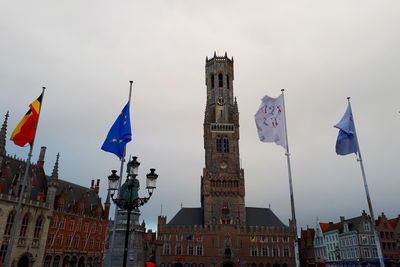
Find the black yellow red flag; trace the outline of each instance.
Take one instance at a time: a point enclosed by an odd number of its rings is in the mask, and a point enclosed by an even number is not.
[[[31,145],[35,137],[35,133],[41,107],[43,92],[40,96],[29,105],[29,110],[21,120],[12,133],[11,137],[10,139],[17,145],[22,147],[29,143]]]

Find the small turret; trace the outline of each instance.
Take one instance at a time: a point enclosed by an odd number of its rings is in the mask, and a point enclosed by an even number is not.
[[[54,208],[54,203],[58,185],[58,181],[59,173],[58,175],[59,163],[59,159],[60,155],[58,152],[56,159],[53,169],[52,174],[48,181],[48,189],[46,201],[50,206],[50,207]]]
[[[7,123],[9,115],[9,113],[7,110],[3,124],[0,131],[0,168],[1,168],[3,160],[6,155],[6,151],[5,147],[6,143]]]
[[[108,190],[106,200],[104,204],[105,209],[105,213],[104,218],[108,218],[110,209],[111,202],[110,201],[110,193]]]
[[[37,162],[37,166],[43,168],[44,166],[45,159],[46,147],[44,146],[42,146],[40,152],[39,157]]]

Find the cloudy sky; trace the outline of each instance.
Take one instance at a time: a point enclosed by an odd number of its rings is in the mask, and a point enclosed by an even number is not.
[[[346,108],[346,97],[350,96],[374,208],[376,215],[385,212],[390,218],[399,215],[399,177],[400,89],[399,73],[400,66],[399,1],[234,1],[186,1],[182,0],[154,1],[0,1],[0,115],[10,111],[8,136],[27,109],[28,104],[40,94],[42,85],[47,87],[37,138],[34,156],[36,161],[40,146],[47,146],[46,169],[50,174],[57,152],[61,152],[60,175],[62,179],[88,186],[91,179],[101,178],[101,195],[105,200],[109,170],[120,168],[116,156],[99,150],[110,127],[127,100],[130,79],[134,81],[131,112],[133,140],[127,147],[128,154],[137,155],[142,164],[139,171],[142,185],[149,168],[154,167],[159,174],[159,183],[153,198],[142,210],[142,217],[153,230],[161,211],[170,220],[181,206],[195,207],[200,205],[200,178],[204,164],[203,133],[202,127],[206,96],[204,76],[205,57],[226,52],[235,59],[234,88],[240,111],[240,152],[245,173],[247,206],[270,207],[286,224],[290,215],[289,191],[286,160],[283,149],[273,144],[259,142],[253,118],[263,95],[277,96],[282,88],[286,88],[285,96],[296,208],[299,227],[314,226],[316,216],[322,221],[338,221],[340,216],[353,217],[368,209],[360,169],[354,155],[336,156],[334,148],[337,132],[332,126],[338,122]],[[28,148],[19,148],[8,141],[7,151],[22,158],[27,158]]]

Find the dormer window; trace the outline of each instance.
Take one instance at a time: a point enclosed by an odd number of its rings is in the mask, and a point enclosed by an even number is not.
[[[348,232],[349,230],[348,225],[346,222],[344,225],[344,232]]]
[[[223,87],[223,75],[220,73],[218,76],[218,85],[219,87]]]
[[[365,222],[364,225],[364,231],[370,231],[370,224],[367,222]]]

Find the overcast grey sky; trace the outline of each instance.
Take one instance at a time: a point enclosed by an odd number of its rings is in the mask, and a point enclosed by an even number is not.
[[[240,115],[240,152],[245,173],[247,206],[266,207],[270,204],[273,211],[286,223],[290,217],[289,188],[284,150],[274,144],[259,142],[253,117],[264,95],[277,96],[282,88],[286,88],[287,121],[292,160],[293,181],[299,227],[314,226],[316,216],[322,221],[338,220],[340,216],[353,217],[368,209],[360,169],[354,155],[337,156],[334,149],[337,132],[332,126],[339,121],[346,108],[346,96],[350,97],[376,216],[383,211],[390,217],[399,215],[399,172],[400,92],[399,87],[400,1],[233,1],[188,1],[182,0],[152,1],[40,1],[0,1],[0,115],[10,111],[8,136],[26,111],[28,104],[40,94],[42,85],[47,87],[34,155],[36,161],[40,146],[47,146],[46,169],[50,174],[58,151],[60,155],[60,178],[89,187],[91,179],[101,178],[101,195],[105,200],[108,174],[120,165],[115,155],[101,151],[100,147],[109,129],[127,100],[130,79],[134,81],[131,112],[133,140],[127,147],[127,154],[137,155],[142,163],[139,171],[142,185],[150,167],[157,168],[159,183],[153,198],[142,210],[142,218],[154,228],[163,204],[163,214],[171,219],[183,203],[184,207],[200,206],[200,178],[204,164],[203,133],[202,127],[206,96],[204,78],[205,56],[211,57],[215,51],[222,56],[226,50],[235,60],[234,92],[238,100]],[[28,148],[19,148],[8,141],[7,152],[27,158]]]

